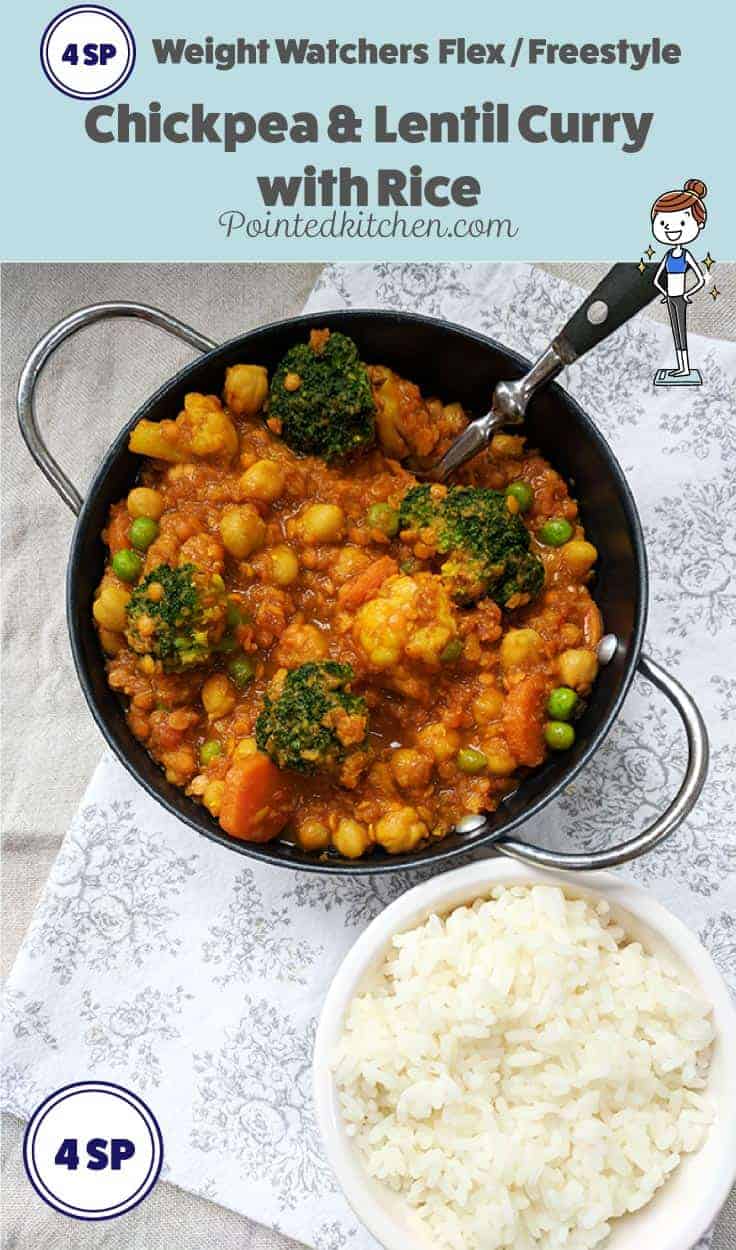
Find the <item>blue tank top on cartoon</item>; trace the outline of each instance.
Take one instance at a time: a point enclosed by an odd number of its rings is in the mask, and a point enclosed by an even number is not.
[[[666,269],[668,273],[685,273],[687,266],[687,254],[684,248],[680,256],[676,256],[671,249],[666,256]]]

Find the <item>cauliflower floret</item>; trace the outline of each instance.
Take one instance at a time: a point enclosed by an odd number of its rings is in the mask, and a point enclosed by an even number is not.
[[[415,808],[408,806],[395,808],[379,819],[375,827],[375,840],[391,853],[396,854],[411,851],[428,835],[428,827],[419,817]]]
[[[397,574],[387,579],[376,596],[361,606],[356,614],[354,625],[354,639],[372,667],[381,670],[395,669],[405,660],[413,660],[432,668],[439,668],[441,652],[457,635],[457,624],[450,599],[440,578],[432,574],[421,573],[414,576]]]
[[[440,432],[418,387],[384,366],[374,366],[369,371],[376,407],[376,425],[379,441],[385,454],[400,460],[412,452],[420,456],[430,455],[438,441]]]
[[[354,634],[356,641],[372,665],[380,669],[390,668],[398,663],[408,636],[414,599],[418,589],[412,578],[397,575],[388,579],[378,596],[370,600],[359,609],[355,617]]]
[[[230,458],[238,451],[238,435],[233,423],[216,396],[188,393],[184,400],[184,408],[175,421],[167,420],[154,422],[144,419],[138,422],[131,433],[129,443],[130,450],[138,454],[176,463],[188,462],[194,457],[222,456]]]
[[[219,400],[214,396],[209,396],[196,393],[190,393],[185,396],[183,412],[177,420],[181,422],[182,429],[189,434],[192,451],[198,456],[224,455],[231,456],[238,451],[238,436],[230,417],[225,413]]]

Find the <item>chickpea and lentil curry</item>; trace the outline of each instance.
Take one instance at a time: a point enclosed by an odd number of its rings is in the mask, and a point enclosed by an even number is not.
[[[126,698],[128,724],[172,783],[203,804],[232,837],[261,842],[284,835],[311,852],[358,858],[377,846],[398,854],[445,835],[463,814],[493,811],[525,771],[574,743],[576,718],[596,676],[601,617],[587,587],[598,552],[585,538],[577,507],[560,475],[519,436],[503,434],[459,473],[456,486],[420,485],[402,461],[438,458],[468,422],[461,405],[423,397],[416,385],[383,366],[366,366],[345,335],[314,329],[308,342],[295,345],[270,377],[260,365],[236,364],[225,371],[223,396],[188,394],[176,419],[136,424],[129,447],[144,458],[138,486],[112,507],[103,536],[110,554],[93,608],[111,687]]]

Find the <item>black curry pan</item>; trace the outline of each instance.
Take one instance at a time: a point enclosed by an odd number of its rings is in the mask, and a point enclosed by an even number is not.
[[[76,517],[67,574],[67,619],[74,662],[88,705],[107,743],[142,787],[172,814],[203,835],[229,849],[272,864],[322,872],[361,874],[443,863],[476,846],[493,843],[500,852],[537,864],[570,869],[609,867],[643,854],[676,828],[696,801],[707,771],[707,735],[697,707],[677,681],[642,653],[648,590],[646,555],[637,509],[619,464],[593,421],[561,387],[550,384],[533,399],[526,416],[527,437],[574,486],[588,535],[599,551],[594,594],[611,641],[612,658],[601,668],[572,749],[529,773],[495,813],[461,822],[462,830],[413,853],[389,856],[378,852],[361,861],[316,857],[284,841],[255,845],[227,836],[204,808],[171,784],[127,727],[122,703],[109,687],[92,618],[93,596],[103,572],[106,551],[100,536],[111,504],[125,495],[135,482],[141,460],[128,451],[128,433],[138,420],[171,418],[179,412],[186,391],[221,392],[225,367],[240,362],[262,364],[271,371],[287,349],[306,336],[316,317],[303,316],[259,328],[219,346],[161,311],[137,304],[109,303],[78,310],[59,323],[33,348],[18,385],[18,413],[23,435],[36,462]],[[203,353],[160,387],[128,420],[105,455],[83,500],[48,452],[39,432],[34,409],[34,389],[43,365],[62,341],[89,324],[117,317],[137,317],[173,333]],[[563,853],[531,845],[517,831],[560,793],[592,758],[614,723],[637,669],[671,700],[682,719],[688,742],[688,761],[681,789],[667,808],[644,832],[596,853]],[[354,338],[364,360],[384,363],[446,400],[459,400],[470,412],[483,413],[497,380],[519,378],[530,368],[526,361],[497,342],[462,327],[409,313],[353,310],[317,314],[317,322]]]

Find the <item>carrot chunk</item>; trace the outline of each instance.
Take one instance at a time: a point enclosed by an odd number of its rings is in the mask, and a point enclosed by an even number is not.
[[[533,767],[541,763],[545,756],[544,733],[545,706],[548,684],[543,674],[532,674],[513,686],[505,698],[502,717],[507,744],[514,757],[523,765]]]
[[[289,780],[264,753],[258,752],[232,764],[226,776],[219,816],[219,822],[225,831],[235,837],[254,842],[266,842],[277,836],[288,822],[294,807],[294,799]]]
[[[398,572],[398,562],[391,556],[382,556],[349,579],[341,588],[338,595],[338,601],[342,607],[353,610],[372,597],[378,591],[385,580]]]

